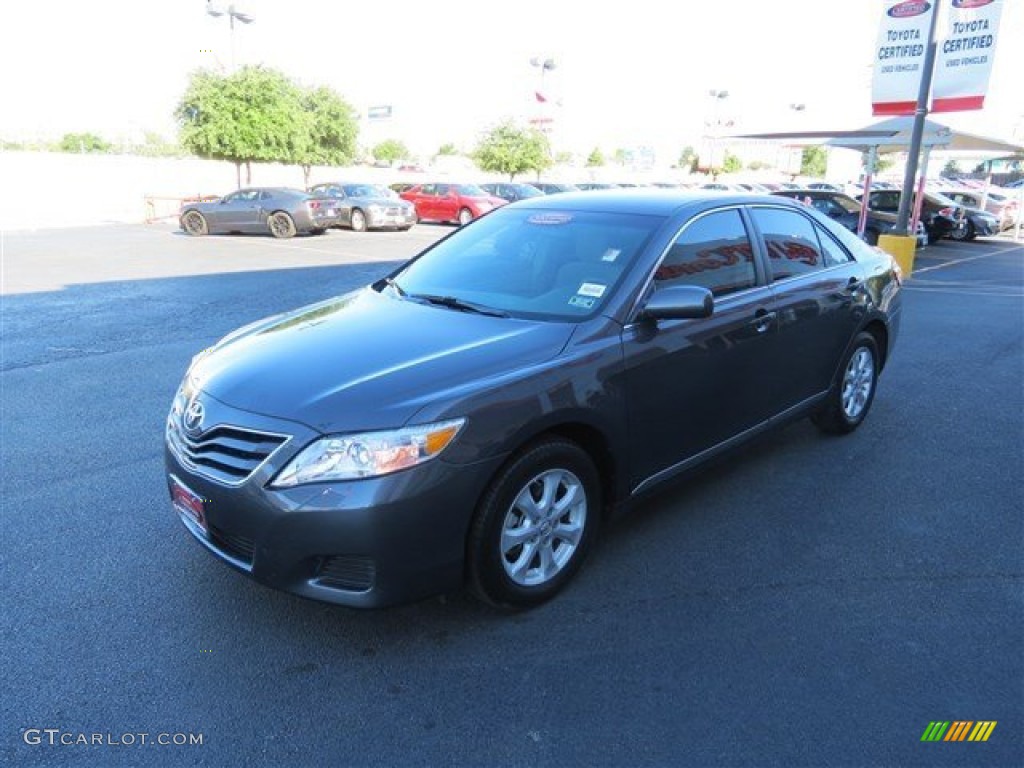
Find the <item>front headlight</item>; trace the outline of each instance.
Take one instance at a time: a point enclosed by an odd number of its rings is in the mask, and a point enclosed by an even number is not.
[[[452,441],[465,423],[465,418],[396,430],[324,437],[309,445],[290,462],[272,483],[274,487],[285,488],[312,482],[340,481],[380,476],[415,466],[438,456]]]

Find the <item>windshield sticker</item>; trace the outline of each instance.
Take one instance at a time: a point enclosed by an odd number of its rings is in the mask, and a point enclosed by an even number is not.
[[[526,219],[526,223],[535,225],[550,226],[569,224],[573,219],[572,214],[562,213],[538,213],[532,215]]]
[[[613,248],[608,248],[602,256],[601,260],[605,262],[614,262],[621,253],[621,249]]]
[[[582,283],[577,292],[578,295],[598,298],[602,297],[606,289],[606,285],[591,283]]]
[[[579,296],[572,296],[569,300],[569,305],[585,309],[591,309],[594,305],[596,300],[592,298],[587,298]]]

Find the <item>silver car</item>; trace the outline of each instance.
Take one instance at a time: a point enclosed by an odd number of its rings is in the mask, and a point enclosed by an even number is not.
[[[179,221],[182,230],[193,236],[221,233],[269,233],[278,238],[289,238],[298,233],[321,233],[338,223],[338,217],[333,200],[315,197],[304,191],[290,188],[245,188],[213,201],[186,203],[181,209]]]
[[[310,192],[320,197],[331,199],[338,212],[339,220],[337,225],[350,227],[354,231],[391,228],[408,231],[417,221],[416,209],[413,204],[401,199],[391,190],[381,185],[358,183],[324,183],[311,187]]]

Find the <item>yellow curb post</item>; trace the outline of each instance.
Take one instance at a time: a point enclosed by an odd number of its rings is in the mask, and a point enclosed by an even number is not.
[[[917,237],[885,234],[881,234],[878,239],[878,246],[883,250],[893,256],[899,265],[904,275],[908,277],[912,274],[914,263]]]

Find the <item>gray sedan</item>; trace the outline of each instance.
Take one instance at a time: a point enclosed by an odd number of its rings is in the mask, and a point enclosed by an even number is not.
[[[417,221],[416,210],[412,203],[403,200],[386,187],[380,185],[347,183],[324,183],[311,187],[311,193],[331,200],[338,211],[339,220],[338,225],[347,226],[356,231],[390,228],[408,231]]]
[[[339,221],[333,200],[315,197],[301,190],[285,188],[248,188],[239,190],[212,202],[191,202],[183,206],[180,215],[181,230],[193,236],[220,233],[269,233],[279,238],[289,238],[298,233],[322,233]]]

